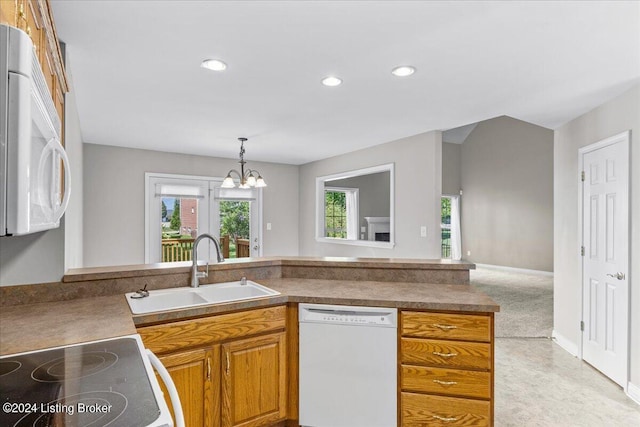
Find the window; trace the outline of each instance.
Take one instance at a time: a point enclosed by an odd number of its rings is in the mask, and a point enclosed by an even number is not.
[[[325,190],[325,237],[342,238],[347,238],[346,221],[347,223],[346,206],[345,193],[340,191],[335,191]]]
[[[347,188],[325,187],[325,230],[324,237],[330,238],[349,239],[357,240],[357,234],[359,226],[358,208],[359,204],[359,190],[356,188]]]
[[[456,260],[461,260],[461,242],[460,219],[460,196],[450,195],[452,196],[441,196],[441,257]]]
[[[260,256],[262,252],[260,243],[262,235],[261,224],[261,208],[262,194],[261,189],[242,190],[234,189],[221,189],[222,178],[198,177],[178,175],[147,173],[145,177],[146,182],[145,243],[145,262],[149,263],[191,261],[193,244],[198,235],[207,233],[219,238],[225,258]],[[203,260],[215,259],[215,250],[209,240],[205,239],[198,245],[198,259]]]
[[[161,262],[187,261],[191,260],[191,251],[193,242],[199,233],[199,210],[200,199],[187,196],[174,195],[170,196],[160,196],[161,204]]]
[[[250,237],[250,223],[251,209],[249,201],[227,200],[219,200],[219,233],[225,258],[239,258],[248,256]]]
[[[441,258],[451,258],[451,197],[442,197],[441,200]]]

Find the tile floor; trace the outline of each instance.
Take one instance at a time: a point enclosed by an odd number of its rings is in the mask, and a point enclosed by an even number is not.
[[[503,307],[503,315],[496,313],[496,324],[507,323],[503,329],[506,336],[495,339],[495,426],[540,427],[640,427],[640,406],[628,397],[621,388],[589,365],[574,357],[548,338],[525,338],[529,336],[539,336],[537,328],[525,320],[534,310],[536,317],[549,315],[550,319],[537,319],[552,325],[552,310],[532,304],[521,304],[520,300],[529,298],[532,292],[553,292],[546,283],[548,279],[534,278],[530,275],[518,275],[511,272],[503,273],[480,268],[471,274],[471,282],[479,286]],[[522,326],[510,336],[508,323],[517,322]],[[552,298],[538,298],[539,304],[552,304]],[[522,291],[522,298],[513,295],[518,289]],[[509,282],[509,289],[504,289],[504,282]]]
[[[612,382],[589,365],[574,357],[549,339],[497,338],[495,348],[495,362],[496,366],[495,387],[496,396],[495,407],[495,426],[586,427],[640,427],[640,406],[628,397],[617,384]]]

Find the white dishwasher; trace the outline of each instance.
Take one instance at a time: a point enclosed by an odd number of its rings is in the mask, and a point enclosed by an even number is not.
[[[301,426],[316,427],[395,427],[397,423],[397,310],[389,308],[309,304],[299,304],[299,421]]]

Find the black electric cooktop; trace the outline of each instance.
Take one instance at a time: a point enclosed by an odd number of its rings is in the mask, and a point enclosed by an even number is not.
[[[0,427],[21,426],[90,426],[94,427],[111,426],[131,427],[152,425],[159,417],[160,410],[148,377],[141,354],[141,346],[135,337],[125,337],[117,339],[88,343],[0,358],[0,392],[2,407],[0,411]]]

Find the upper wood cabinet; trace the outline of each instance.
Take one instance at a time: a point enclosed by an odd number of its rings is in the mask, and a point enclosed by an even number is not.
[[[0,23],[20,28],[28,34],[32,40],[36,56],[40,64],[49,90],[62,123],[64,123],[64,93],[68,93],[68,84],[63,59],[51,10],[49,0],[0,0]]]

